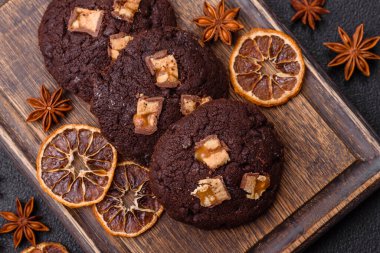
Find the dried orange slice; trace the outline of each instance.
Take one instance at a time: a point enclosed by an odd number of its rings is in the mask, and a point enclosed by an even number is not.
[[[151,191],[149,184],[149,170],[146,168],[132,162],[127,162],[119,163],[116,169],[112,185],[104,199],[94,206],[94,213],[100,223],[108,233],[119,236],[128,237],[135,237],[143,233],[154,225],[163,211],[163,206],[158,201]]]
[[[58,243],[50,242],[45,242],[38,244],[39,245],[29,247],[23,250],[21,253],[69,253],[66,248],[62,245]]]
[[[305,66],[301,50],[293,39],[282,32],[268,29],[254,28],[239,39],[233,50],[230,60],[229,65],[231,80],[236,93],[250,101],[258,105],[268,107],[284,104],[291,98],[297,95],[301,88],[305,71]]]
[[[117,162],[117,151],[101,134],[99,129],[85,125],[68,124],[58,129],[43,141],[37,157],[37,177],[42,188],[53,198],[66,206],[74,208],[86,206],[97,203],[103,199],[111,184],[116,166]]]

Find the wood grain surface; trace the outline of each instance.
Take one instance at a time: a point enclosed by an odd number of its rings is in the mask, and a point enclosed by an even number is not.
[[[340,213],[345,210],[361,196],[377,186],[379,181],[379,161],[374,159],[380,155],[380,148],[378,142],[372,133],[362,121],[345,103],[331,86],[331,81],[306,58],[307,70],[303,89],[299,95],[284,106],[262,110],[274,125],[285,145],[285,165],[283,178],[276,201],[267,213],[259,218],[253,223],[233,229],[224,229],[212,231],[203,231],[174,221],[164,214],[155,227],[138,238],[132,239],[113,237],[104,232],[93,216],[90,208],[74,209],[67,209],[46,196],[49,205],[57,214],[69,230],[77,239],[85,251],[94,252],[177,252],[179,248],[187,252],[243,252],[255,245],[257,251],[266,251],[270,249],[292,251],[300,247]],[[40,20],[49,0],[30,0],[27,5],[23,0],[11,0],[0,8],[0,63],[1,69],[0,82],[0,97],[2,104],[0,111],[0,132],[2,142],[22,165],[22,170],[29,179],[31,184],[38,185],[35,175],[35,159],[39,145],[46,136],[39,123],[28,124],[24,121],[32,109],[24,101],[29,97],[39,96],[39,87],[43,82],[51,89],[57,85],[45,68],[38,46],[37,31]],[[252,27],[273,27],[279,30],[283,29],[270,14],[261,1],[236,0],[229,7],[241,6],[240,19],[248,29]],[[198,33],[202,32],[192,22],[193,18],[202,14],[202,1],[173,0],[172,3],[177,12],[180,27]],[[68,93],[75,108],[62,123],[83,123],[97,126],[97,120],[90,114],[88,105]],[[219,57],[227,64],[231,48],[218,43],[211,46]],[[234,99],[239,99],[232,93]]]

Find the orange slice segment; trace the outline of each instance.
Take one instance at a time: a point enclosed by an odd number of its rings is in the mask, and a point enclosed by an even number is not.
[[[69,253],[66,248],[62,245],[58,243],[50,242],[45,242],[38,244],[39,245],[29,247],[23,250],[21,253]]]
[[[154,225],[163,211],[163,206],[159,203],[149,187],[149,170],[146,168],[132,162],[128,162],[119,163],[116,169],[112,185],[104,199],[94,206],[94,213],[100,223],[108,233],[119,236],[128,237],[135,237],[146,231]]]
[[[103,199],[112,182],[117,162],[117,151],[100,133],[100,129],[85,125],[68,124],[58,129],[43,141],[37,157],[37,177],[42,188],[53,198],[66,206],[74,208],[86,206],[97,203]]]
[[[293,39],[287,35],[279,31],[267,29],[254,28],[239,39],[235,46],[231,55],[229,65],[231,82],[236,93],[248,100],[258,105],[268,107],[280,105],[285,103],[291,98],[297,95],[301,89],[305,70],[305,66],[301,50]]]

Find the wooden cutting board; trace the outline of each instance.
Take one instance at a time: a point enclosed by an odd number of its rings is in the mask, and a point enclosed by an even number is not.
[[[9,0],[0,10],[0,43],[1,89],[0,128],[1,142],[19,163],[21,171],[29,178],[29,182],[44,196],[45,201],[75,237],[86,252],[242,252],[252,248],[258,252],[287,252],[297,250],[308,243],[379,186],[380,180],[380,145],[373,133],[364,122],[347,104],[334,89],[331,81],[313,62],[306,54],[307,71],[303,89],[299,95],[284,106],[262,110],[274,124],[286,146],[285,151],[285,165],[283,178],[276,201],[269,211],[254,222],[237,228],[211,231],[204,231],[173,221],[165,213],[155,227],[138,238],[132,239],[113,237],[104,232],[93,216],[90,208],[68,209],[51,199],[41,191],[35,176],[35,159],[39,145],[46,135],[42,130],[40,124],[28,124],[24,122],[31,109],[25,101],[28,97],[39,96],[39,87],[43,82],[50,88],[57,85],[44,67],[37,41],[37,30],[40,20],[49,0]],[[228,7],[241,7],[240,18],[247,30],[252,27],[269,27],[287,32],[269,11],[261,0],[237,0],[229,2]],[[180,27],[200,34],[201,30],[192,23],[193,18],[202,14],[203,0],[171,0],[177,12]],[[75,108],[62,123],[85,123],[97,126],[97,120],[90,114],[88,105],[67,93]],[[216,42],[212,47],[218,56],[227,64],[231,48]]]

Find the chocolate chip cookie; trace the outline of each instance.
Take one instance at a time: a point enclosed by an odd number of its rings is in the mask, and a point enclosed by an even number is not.
[[[212,99],[227,97],[229,83],[226,71],[222,64],[209,48],[201,47],[193,34],[173,27],[167,27],[162,29],[158,29],[142,32],[133,39],[106,73],[94,78],[94,98],[92,102],[92,111],[98,118],[103,134],[117,149],[123,155],[127,158],[146,165],[149,161],[155,144],[158,139],[170,125],[194,110],[200,105],[206,103]]]
[[[77,95],[88,102],[92,99],[93,91],[89,78],[93,74],[109,66],[117,57],[119,53],[133,38],[136,33],[149,29],[166,26],[176,26],[176,20],[174,11],[170,3],[166,0],[53,0],[48,6],[39,28],[39,45],[44,58],[47,69],[61,86]]]
[[[209,102],[201,106],[195,111],[172,125],[161,137],[157,143],[152,156],[150,177],[152,190],[172,218],[205,229],[212,229],[222,227],[231,227],[250,222],[265,211],[273,202],[280,180],[283,164],[283,148],[272,126],[256,106],[235,101],[221,99]]]

